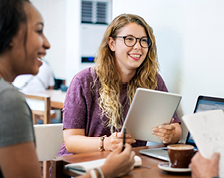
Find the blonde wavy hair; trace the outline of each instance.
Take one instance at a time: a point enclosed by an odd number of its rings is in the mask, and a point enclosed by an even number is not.
[[[95,59],[95,64],[96,64],[94,68],[98,76],[99,82],[99,105],[102,112],[102,116],[105,115],[108,119],[106,124],[110,127],[111,133],[115,130],[119,130],[123,121],[123,107],[120,102],[120,95],[122,88],[122,83],[121,78],[116,66],[115,55],[113,51],[111,51],[109,45],[108,46],[109,37],[111,37],[115,40],[117,35],[123,26],[131,23],[135,23],[142,26],[145,30],[147,35],[151,40],[151,44],[148,50],[148,52],[144,61],[137,69],[136,73],[132,79],[128,82],[127,93],[128,103],[131,103],[135,93],[136,89],[139,87],[151,89],[155,89],[157,86],[157,75],[159,67],[157,59],[157,51],[156,46],[155,39],[152,28],[148,25],[142,17],[132,14],[121,14],[114,19],[109,25],[106,30],[103,37],[100,47],[99,47],[97,56]]]

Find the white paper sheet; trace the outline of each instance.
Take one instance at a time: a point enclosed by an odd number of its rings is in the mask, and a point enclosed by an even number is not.
[[[188,129],[193,137],[198,149],[204,158],[210,159],[212,155],[214,152],[218,152],[221,154],[219,166],[219,175],[220,177],[224,177],[224,114],[222,110],[214,110],[210,111],[207,111],[183,116],[182,118]]]

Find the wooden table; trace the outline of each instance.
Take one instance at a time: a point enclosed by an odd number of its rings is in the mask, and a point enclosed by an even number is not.
[[[123,176],[123,178],[175,178],[190,178],[192,174],[188,173],[171,173],[163,171],[158,168],[158,164],[166,161],[164,161],[139,154],[139,150],[144,149],[156,147],[161,147],[161,144],[160,146],[156,145],[158,146],[150,146],[133,148],[133,149],[136,153],[136,155],[140,156],[142,160],[142,167],[134,168],[129,175]],[[78,176],[77,174],[71,171],[64,169],[64,165],[68,164],[69,163],[76,163],[86,161],[90,161],[96,159],[101,159],[106,157],[110,152],[109,151],[106,151],[102,152],[95,152],[78,154],[69,156],[57,157],[56,159],[52,160],[52,166],[51,173],[53,178],[59,178],[63,177],[64,178],[69,178],[67,177],[72,176],[74,177]],[[143,167],[143,166],[148,166],[152,168],[147,168]]]
[[[64,102],[66,94],[66,92],[62,92],[61,90],[47,90],[41,93],[51,96],[50,97],[51,101],[51,108],[54,109],[63,109]]]

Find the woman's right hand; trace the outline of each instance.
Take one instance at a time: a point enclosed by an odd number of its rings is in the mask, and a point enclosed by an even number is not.
[[[106,137],[105,140],[105,144],[104,146],[106,150],[112,150],[112,151],[118,148],[118,145],[121,143],[123,143],[123,133],[121,132],[114,132],[114,133],[109,136],[111,137]],[[135,140],[128,134],[126,134],[126,143],[131,144],[136,142],[136,140]]]
[[[135,152],[130,149],[132,149],[131,145],[126,143],[124,151],[122,151],[122,144],[121,142],[118,146],[118,148],[108,155],[105,162],[103,166],[101,166],[101,169],[105,177],[106,178],[119,177],[123,175],[128,174],[134,167],[135,160],[134,162],[134,160]]]

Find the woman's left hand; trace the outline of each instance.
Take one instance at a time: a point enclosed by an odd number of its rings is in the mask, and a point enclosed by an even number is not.
[[[163,142],[163,143],[167,144],[171,142],[176,132],[175,126],[171,124],[164,124],[162,125],[161,125],[157,127],[155,127],[153,128],[151,133],[154,135],[158,136]]]
[[[163,142],[165,144],[177,143],[180,139],[182,135],[182,130],[179,123],[174,123],[173,124],[174,120],[173,118],[171,122],[169,123],[171,124],[164,124],[157,127],[155,127],[153,128],[151,133],[154,135],[158,136]]]

